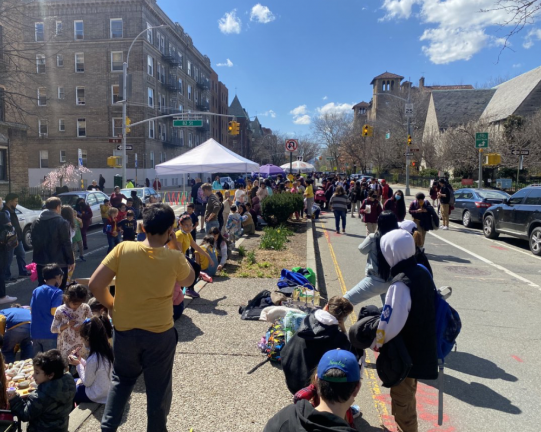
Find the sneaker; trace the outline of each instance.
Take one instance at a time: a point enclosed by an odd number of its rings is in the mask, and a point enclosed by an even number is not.
[[[86,246],[85,245],[84,250],[88,250],[88,246]]]
[[[440,229],[444,229],[445,228],[443,224],[442,226],[441,224]]]
[[[340,234],[340,231],[338,230],[337,229],[336,234]]]
[[[200,296],[196,291],[191,289],[187,289],[185,295],[190,297],[193,298],[200,298]]]
[[[359,406],[357,405],[352,405],[350,408],[353,418],[355,419],[357,418],[362,414]]]
[[[346,234],[346,232],[344,228],[342,231],[343,234]]]
[[[443,230],[449,230],[449,227],[445,226],[444,225]]]
[[[11,297],[6,295],[5,297],[1,298],[0,299],[0,304],[5,304],[15,302],[17,299],[17,297]]]
[[[84,256],[80,256],[79,258],[82,262],[86,262],[86,258],[85,260]]]
[[[23,273],[25,274],[21,274],[17,277],[20,279],[22,279],[30,276],[30,273]]]

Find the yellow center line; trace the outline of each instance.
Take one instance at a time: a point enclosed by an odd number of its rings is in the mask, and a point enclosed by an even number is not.
[[[383,426],[387,426],[389,415],[386,403],[381,398],[381,389],[378,383],[378,379],[375,370],[376,369],[370,365],[376,364],[369,359],[368,350],[365,358],[366,368],[364,368],[365,375],[368,381],[367,385],[369,386],[372,393],[373,402],[379,417],[380,421]],[[332,245],[330,239],[328,231],[324,229],[324,224],[320,221],[320,225],[327,241],[330,253],[338,279],[342,293],[346,295],[347,288]],[[356,322],[354,314],[350,314],[350,320],[353,325]]]

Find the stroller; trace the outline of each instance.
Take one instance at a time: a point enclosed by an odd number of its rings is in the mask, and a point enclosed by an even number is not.
[[[12,412],[9,410],[0,410],[0,432],[22,432],[22,424],[19,420],[12,416]],[[13,417],[10,420],[9,417]]]

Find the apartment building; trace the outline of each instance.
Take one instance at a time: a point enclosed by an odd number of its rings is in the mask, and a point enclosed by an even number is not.
[[[29,4],[25,15],[24,38],[25,49],[35,55],[35,76],[26,89],[34,101],[29,105],[27,149],[30,185],[37,185],[50,169],[69,163],[77,163],[79,149],[82,154],[83,164],[93,171],[86,181],[104,174],[107,188],[113,185],[113,176],[121,171],[107,167],[107,156],[123,154],[117,145],[108,141],[122,134],[122,74],[123,63],[128,60],[128,93],[127,114],[132,124],[147,119],[164,115],[197,112],[217,112],[220,87],[217,74],[212,70],[210,59],[199,51],[181,25],[172,21],[153,0],[43,0]],[[145,178],[154,179],[154,166],[179,155],[219,134],[219,122],[203,114],[203,128],[174,128],[172,117],[155,120],[133,127],[127,137],[127,177],[143,182]],[[162,181],[163,186],[176,186],[182,183],[182,177],[169,176]],[[134,42],[128,57],[129,46],[140,33],[140,37]]]

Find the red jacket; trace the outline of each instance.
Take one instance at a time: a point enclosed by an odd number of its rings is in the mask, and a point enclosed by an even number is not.
[[[379,215],[381,214],[382,210],[381,204],[376,200],[370,202],[369,199],[365,199],[363,202],[358,213],[363,215],[363,221],[366,223],[377,223]],[[371,207],[370,213],[366,213],[365,210],[367,206]]]

